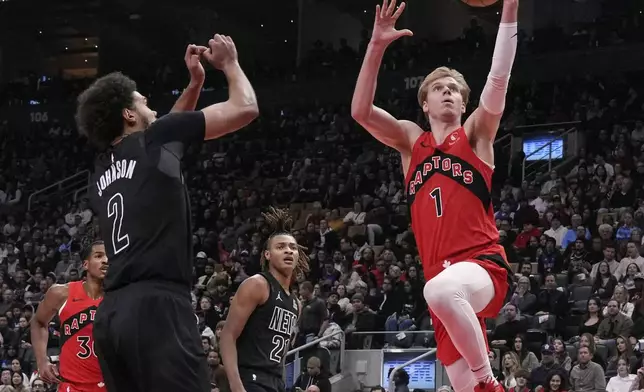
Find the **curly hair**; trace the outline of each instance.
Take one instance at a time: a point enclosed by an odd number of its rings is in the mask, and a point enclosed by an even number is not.
[[[123,133],[123,122],[122,111],[126,108],[133,108],[134,102],[134,93],[137,88],[136,84],[133,80],[119,72],[113,72],[94,81],[77,99],[76,123],[80,133],[88,138],[89,142],[101,150],[108,148],[112,141]]]
[[[265,250],[269,249],[269,244],[273,237],[280,235],[286,235],[293,236],[292,229],[293,223],[293,219],[288,210],[271,207],[270,206],[268,212],[262,214],[270,229],[271,233],[265,244]],[[300,273],[305,273],[309,271],[309,258],[306,248],[298,244],[297,246],[299,255],[295,269],[295,276]],[[261,260],[262,265],[265,270],[268,268],[268,262],[262,251]]]

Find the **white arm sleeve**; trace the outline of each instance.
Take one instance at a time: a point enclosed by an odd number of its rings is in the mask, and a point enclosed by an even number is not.
[[[510,76],[516,53],[517,47],[517,37],[518,27],[517,23],[501,23],[499,28],[492,61],[491,69],[488,78],[481,95],[480,103],[483,108],[491,114],[497,115],[503,113],[505,106],[505,102]]]

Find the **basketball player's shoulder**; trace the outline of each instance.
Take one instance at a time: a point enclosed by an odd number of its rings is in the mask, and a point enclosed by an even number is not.
[[[70,284],[75,283],[73,282],[69,283],[63,284],[53,284],[47,291],[45,296],[54,299],[61,299],[65,300],[68,296],[70,291]]]
[[[270,291],[270,284],[266,277],[262,274],[256,274],[244,280],[239,287],[235,295],[241,295],[245,299],[249,300],[253,300],[259,303],[264,303],[268,298]]]
[[[417,139],[424,133],[423,129],[416,123],[408,120],[398,120],[401,127],[404,131],[407,137],[409,144],[410,148],[412,148]]]

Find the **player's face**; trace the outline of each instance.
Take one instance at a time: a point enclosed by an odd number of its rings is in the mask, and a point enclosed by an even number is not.
[[[93,245],[91,253],[88,258],[88,259],[83,262],[83,266],[89,275],[95,278],[100,280],[104,279],[107,269],[108,265],[108,261],[107,256],[105,251],[105,247],[103,244]]]
[[[146,129],[149,125],[155,121],[157,117],[157,112],[152,110],[148,106],[148,102],[146,97],[135,91],[133,94],[134,102],[134,107],[133,114],[135,121],[142,129]]]
[[[288,272],[289,270],[291,273],[297,264],[299,257],[297,243],[294,237],[289,235],[276,235],[270,241],[270,245],[269,249],[265,251],[265,258],[270,261],[271,265],[275,266],[280,271]]]
[[[461,92],[461,86],[453,77],[445,77],[436,80],[429,85],[425,102],[423,104],[423,112],[429,117],[439,119],[445,121],[452,121],[465,113],[465,106]]]

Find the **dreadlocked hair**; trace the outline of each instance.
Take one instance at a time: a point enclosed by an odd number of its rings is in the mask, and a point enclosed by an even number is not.
[[[268,212],[262,214],[269,228],[271,233],[268,238],[265,245],[265,250],[268,250],[271,239],[276,236],[281,235],[286,235],[293,236],[292,229],[293,223],[293,219],[288,210],[271,207],[269,207]],[[297,244],[298,253],[299,255],[294,271],[295,272],[294,277],[299,273],[305,273],[309,271],[309,257],[307,252],[307,248]],[[262,252],[260,260],[264,270],[268,270],[268,261]]]

